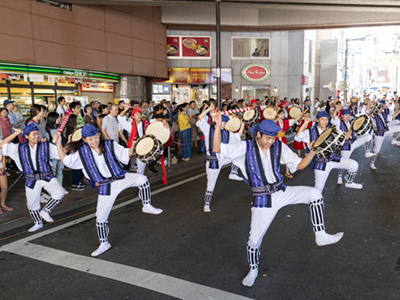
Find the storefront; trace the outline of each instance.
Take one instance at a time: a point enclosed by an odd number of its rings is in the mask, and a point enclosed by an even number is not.
[[[119,82],[119,75],[117,74],[91,71],[31,65],[8,63],[0,63],[0,104],[6,99],[12,99],[20,108],[22,114],[28,115],[30,106],[35,103],[43,103],[48,105],[50,111],[55,109],[57,105],[56,100],[59,96],[64,96],[69,103],[74,100],[79,100],[84,105],[93,100],[90,93],[108,92],[108,96],[101,102],[112,102],[113,98],[113,87],[115,82]]]
[[[201,106],[202,102],[211,98],[216,99],[217,94],[216,85],[216,69],[206,68],[168,68],[168,79],[154,79],[152,82],[152,99],[155,103],[165,99],[179,104],[192,101],[196,101],[197,105]],[[225,68],[221,70],[221,74],[222,92],[223,90],[222,98],[226,99],[231,97],[232,73],[231,69]]]
[[[270,69],[266,66],[262,64],[258,63],[253,63],[247,65],[242,68],[241,75],[248,83],[242,84],[240,88],[241,98],[245,98],[247,96],[258,99],[263,100],[266,96],[271,97],[271,86],[267,84],[264,84],[265,80],[266,80],[270,77],[271,73]],[[278,93],[277,95],[278,90],[275,86],[274,89],[274,96],[279,97]]]

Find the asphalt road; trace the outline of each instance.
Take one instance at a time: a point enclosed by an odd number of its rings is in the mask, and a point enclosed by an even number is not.
[[[364,183],[363,190],[352,190],[336,184],[336,170],[331,173],[324,191],[326,215],[325,225],[328,233],[345,231],[343,239],[335,245],[319,247],[315,244],[307,204],[281,208],[264,239],[261,250],[259,277],[252,288],[242,287],[241,281],[248,271],[245,248],[250,227],[251,190],[243,183],[228,180],[229,168],[222,170],[211,206],[212,212],[207,214],[202,211],[206,180],[203,168],[171,179],[167,187],[157,184],[153,185],[152,204],[165,210],[160,216],[141,213],[141,202],[135,201],[137,189],[132,189],[121,194],[109,219],[111,249],[97,258],[91,258],[90,253],[98,246],[93,205],[82,207],[58,217],[58,221],[33,234],[24,233],[7,238],[28,228],[22,227],[5,234],[6,239],[0,241],[0,263],[2,274],[0,282],[0,299],[212,299],[400,299],[400,266],[399,239],[400,235],[399,172],[400,147],[391,146],[387,138],[376,164],[379,170],[371,171],[367,160],[363,159],[363,149],[357,149],[352,156],[361,164],[355,181]],[[286,180],[291,185],[313,185],[313,172],[309,169],[295,173],[294,179]]]

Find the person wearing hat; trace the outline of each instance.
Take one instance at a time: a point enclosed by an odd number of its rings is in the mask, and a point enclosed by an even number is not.
[[[2,148],[2,155],[11,157],[15,162],[19,170],[25,173],[25,190],[27,202],[27,207],[33,220],[34,224],[27,232],[33,232],[43,227],[43,219],[47,222],[54,222],[50,215],[51,211],[64,197],[65,191],[55,176],[52,170],[52,159],[60,159],[56,148],[54,144],[47,142],[40,142],[40,135],[38,127],[33,123],[29,123],[24,130],[18,129],[11,135],[5,139],[0,144],[0,148]],[[43,187],[51,196],[42,210],[40,210],[40,198]],[[10,142],[21,133],[24,133],[25,141],[23,144],[15,144]]]
[[[210,205],[217,180],[220,172],[223,166],[232,163],[229,179],[233,180],[242,181],[242,177],[238,176],[238,167],[228,159],[219,160],[213,151],[212,146],[215,129],[212,123],[212,115],[209,113],[214,110],[214,106],[210,104],[199,116],[196,125],[203,133],[204,137],[204,143],[203,150],[206,154],[205,159],[207,179],[207,184],[204,201],[204,206],[203,208],[204,212],[211,212]],[[241,135],[244,128],[243,122],[239,132],[235,133],[225,130],[225,124],[229,121],[229,117],[223,114],[223,128],[222,132],[223,138],[223,143],[230,143],[234,144],[241,139]]]
[[[335,149],[328,157],[320,158],[314,154],[313,162],[310,167],[314,170],[315,178],[315,187],[322,193],[326,182],[331,170],[334,169],[345,169],[348,171],[345,177],[345,184],[346,188],[361,189],[363,184],[353,183],[358,170],[358,164],[354,159],[344,158],[337,154]],[[299,129],[295,138],[297,141],[306,143],[311,150],[310,144],[318,139],[318,138],[327,128],[329,120],[329,114],[325,111],[319,111],[316,117],[316,124],[309,129],[305,130],[307,124],[312,120],[306,119],[304,124]],[[349,139],[352,132],[348,131],[346,134],[345,140]]]
[[[263,112],[259,105],[258,104],[258,103],[257,99],[253,99],[250,101],[250,105],[255,109],[258,109],[259,113],[259,116],[258,121],[262,120],[264,119]]]
[[[384,137],[393,134],[391,144],[394,145],[400,146],[400,141],[397,140],[398,135],[400,132],[400,125],[398,124],[398,120],[395,120],[400,113],[400,108],[398,107],[396,111],[392,113],[388,111],[385,99],[380,101],[380,105],[381,103],[378,113],[372,116],[371,119],[372,126],[374,133],[374,145],[373,152],[376,155],[371,158],[370,168],[375,171],[377,168],[375,165],[376,160],[381,149],[383,143]]]
[[[264,236],[278,211],[284,206],[296,204],[308,204],[316,242],[319,247],[336,243],[343,237],[343,231],[332,235],[326,233],[324,225],[324,202],[321,192],[315,188],[306,186],[288,186],[283,182],[284,178],[279,171],[279,165],[284,164],[289,166],[291,172],[304,169],[310,162],[316,153],[311,151],[311,155],[301,159],[285,144],[275,138],[282,129],[272,120],[264,120],[250,128],[254,139],[239,142],[235,144],[221,144],[221,135],[222,119],[219,115],[215,117],[216,125],[213,147],[215,152],[223,159],[227,158],[234,161],[240,168],[245,178],[245,182],[251,186],[253,195],[253,205],[251,212],[250,236],[247,245],[247,255],[250,271],[241,283],[245,286],[251,287],[257,278],[261,244]]]
[[[64,149],[61,143],[61,139],[57,139],[57,150],[64,165],[72,169],[81,169],[88,180],[91,187],[98,186],[98,196],[96,214],[96,226],[99,239],[101,245],[90,255],[97,256],[108,250],[112,246],[108,241],[109,226],[108,228],[108,217],[116,198],[121,191],[131,187],[139,187],[138,195],[142,202],[143,206],[142,210],[144,213],[157,214],[163,213],[161,209],[156,208],[151,205],[151,194],[150,185],[147,177],[141,174],[133,173],[128,173],[123,170],[122,164],[128,164],[130,159],[133,154],[133,146],[129,149],[121,146],[116,142],[109,140],[105,140],[101,139],[95,126],[91,125],[85,125],[81,130],[82,139],[75,142],[69,142]]]
[[[336,111],[332,115],[332,124],[347,134],[350,130],[351,133],[348,139],[345,139],[344,143],[341,147],[341,154],[342,158],[350,158],[353,151],[357,148],[364,145],[372,140],[372,135],[368,133],[358,137],[353,133],[351,125],[350,120],[352,116],[350,109],[346,109],[342,111],[342,115],[341,119],[336,116]],[[343,184],[343,179],[344,169],[339,169],[338,173],[338,177],[337,184]],[[369,148],[365,147],[365,158],[369,158],[374,156],[377,154],[371,152]],[[336,110],[340,110],[339,106]]]

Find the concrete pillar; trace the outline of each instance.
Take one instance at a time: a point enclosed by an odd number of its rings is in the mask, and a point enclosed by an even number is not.
[[[120,78],[120,83],[115,84],[114,99],[125,99],[141,101],[142,100],[146,100],[146,81],[145,77],[137,76],[125,76],[121,75]]]

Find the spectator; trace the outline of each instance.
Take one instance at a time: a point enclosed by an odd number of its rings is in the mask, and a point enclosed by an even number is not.
[[[153,116],[155,120],[161,121],[165,120],[169,121],[168,112],[164,106],[164,105],[160,103],[154,107],[154,116]]]
[[[47,128],[50,135],[50,139],[53,140],[55,134],[58,132],[62,118],[60,116],[58,112],[52,112],[48,114],[47,121]],[[63,185],[63,174],[64,166],[61,160],[53,158],[52,161],[53,165],[52,168],[55,175],[62,187]],[[65,192],[65,194],[66,194],[70,193],[64,188]]]
[[[2,214],[3,210],[8,211],[12,211],[15,209],[6,205],[7,191],[8,187],[7,172],[5,171],[6,165],[6,156],[2,156],[2,158],[0,161],[0,178],[1,198],[0,203],[1,207],[0,210],[0,214]],[[3,134],[0,126],[0,143],[3,139]],[[2,109],[6,111],[5,107]],[[2,115],[0,111],[1,116],[0,117],[2,119]]]
[[[182,160],[185,161],[189,161],[191,156],[192,142],[192,136],[191,138],[192,132],[190,122],[192,118],[193,112],[188,116],[186,113],[188,109],[188,105],[189,104],[185,103],[178,106],[179,113],[178,118],[178,119],[180,131],[182,136],[183,144],[183,149]]]
[[[20,126],[18,123],[17,119],[13,111],[14,107],[14,104],[12,104],[16,101],[12,101],[7,99],[3,102],[4,106],[8,111],[8,117],[10,121],[12,128],[12,132],[14,132],[14,129],[19,128]]]
[[[118,143],[120,135],[121,130],[119,130],[119,125],[117,119],[118,112],[119,112],[117,104],[113,104],[111,107],[110,113],[103,119],[101,130],[105,138],[105,139],[112,140],[116,141]]]
[[[84,121],[85,125],[90,124],[96,126],[94,127],[98,127],[98,125],[95,118],[93,117],[92,112],[93,110],[91,105],[86,105],[84,108],[84,114],[85,112]]]
[[[34,122],[37,127],[38,127],[41,141],[46,141],[50,140],[50,136],[46,130],[46,129],[43,122],[40,120],[44,120],[46,113],[47,109],[45,106],[37,104],[33,104],[30,109],[30,117],[26,120],[25,125],[27,125],[30,123]]]
[[[65,108],[64,107],[66,103],[66,101],[64,97],[62,96],[60,96],[57,101],[58,101],[58,105],[56,109],[57,114],[58,113],[61,118],[61,120],[63,120],[66,114]]]
[[[10,135],[11,135],[12,127],[10,121],[8,117],[8,110],[5,108],[1,108],[0,111],[0,126],[2,131],[3,139],[4,139]]]
[[[109,114],[109,110],[108,106],[102,104],[99,109],[100,109],[100,113],[98,117],[97,116],[96,121],[98,125],[98,129],[101,133],[102,123],[102,122],[105,116],[107,116]]]
[[[196,121],[197,123],[199,111],[196,108],[196,103],[195,101],[191,101],[189,104],[189,107],[186,112],[188,116],[192,115],[190,122],[192,130],[192,140],[193,146],[197,148],[198,147],[199,133],[197,130]]]
[[[97,118],[100,114],[100,110],[99,109],[101,104],[99,100],[95,99],[95,100],[91,102],[92,110],[92,115],[96,120]]]
[[[25,127],[25,120],[22,114],[19,110],[19,107],[16,105],[14,105],[14,110],[13,110],[15,117],[16,115],[17,121],[20,127],[18,128],[24,129]]]
[[[121,108],[123,111],[125,102],[124,100],[120,100],[118,105],[120,110]],[[111,103],[109,106],[110,106],[113,104]]]
[[[67,122],[62,135],[63,137],[63,145],[64,145],[71,140],[70,139],[77,126],[78,122],[77,116],[75,114],[71,114],[71,115]],[[72,190],[79,191],[83,191],[85,187],[81,182],[81,181],[83,177],[83,173],[81,169],[77,170],[73,169],[72,172]]]
[[[171,104],[171,102],[164,99],[160,102],[167,111],[167,113],[166,113],[168,117],[167,122],[168,120],[169,125],[172,126],[173,118],[172,112],[170,108]]]
[[[82,127],[86,124],[85,123],[81,114],[81,106],[82,106],[80,102],[78,101],[74,101],[69,104],[69,107],[72,113],[73,114],[77,116],[77,125],[78,127]]]
[[[133,99],[130,103],[130,105],[136,108],[139,108],[140,107],[140,103],[138,101],[134,100]]]

